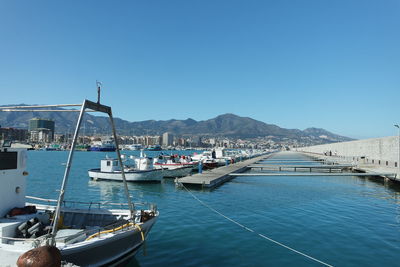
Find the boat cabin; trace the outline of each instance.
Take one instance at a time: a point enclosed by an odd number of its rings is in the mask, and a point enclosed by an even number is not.
[[[226,156],[226,155],[225,151],[226,152],[224,148],[219,148],[215,149],[215,152],[216,158],[222,158]]]
[[[26,162],[27,154],[26,149],[17,149],[8,147],[4,147],[4,144],[0,149],[0,178],[1,182],[0,193],[1,198],[0,205],[0,217],[4,217],[10,210],[16,207],[25,207],[25,192],[26,184],[25,177],[28,173],[26,171]]]
[[[119,165],[118,159],[105,159],[101,160],[101,172],[110,172],[121,171],[121,169]]]

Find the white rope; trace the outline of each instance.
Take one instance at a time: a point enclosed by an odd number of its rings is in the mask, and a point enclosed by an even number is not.
[[[263,238],[278,245],[290,250],[298,254],[317,262],[321,264],[326,266],[333,267],[333,265],[331,265],[315,258],[299,251],[281,243],[270,238],[249,228],[230,218],[213,208],[198,198],[187,188],[181,183],[180,185],[189,193],[191,194],[191,196],[201,203],[204,206],[208,208],[219,215],[250,232],[254,233]]]

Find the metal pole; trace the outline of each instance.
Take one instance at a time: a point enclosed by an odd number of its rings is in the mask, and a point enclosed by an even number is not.
[[[80,112],[80,110],[73,110],[69,109],[61,110],[37,109],[4,109],[0,108],[0,111],[3,112]],[[94,111],[85,111],[88,112],[96,112]]]
[[[86,106],[86,100],[85,100],[82,106],[76,127],[72,144],[69,154],[67,164],[64,175],[61,188],[56,210],[55,215],[53,222],[52,233],[53,237],[54,237],[57,231],[57,226],[60,215],[61,205],[63,203],[64,199],[65,190],[72,163],[72,158],[77,141],[78,136],[79,134],[79,130],[83,117]]]
[[[398,137],[398,159],[397,166],[399,169],[400,170],[400,126],[397,124],[393,125],[397,128],[398,128],[399,132]],[[400,171],[399,172],[400,175]]]
[[[35,108],[41,108],[58,107],[67,107],[82,106],[82,104],[59,104],[55,105],[42,105],[20,106],[1,106],[0,109],[18,109]]]
[[[115,125],[113,119],[112,112],[110,109],[109,116],[111,122],[113,134],[115,142],[118,159],[121,169],[122,178],[123,180],[124,188],[128,203],[130,212],[131,214],[131,218],[134,219],[134,207],[131,201],[128,188],[126,179],[125,175],[124,166],[122,162],[121,156],[119,148],[118,139],[116,134]]]

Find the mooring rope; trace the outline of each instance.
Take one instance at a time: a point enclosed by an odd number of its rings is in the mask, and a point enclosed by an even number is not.
[[[292,248],[262,234],[257,232],[252,229],[245,226],[223,214],[217,210],[213,208],[198,198],[187,188],[181,183],[179,184],[195,199],[201,204],[219,215],[250,232],[257,234],[260,237],[276,244],[283,247],[296,253],[312,260],[326,266],[333,267],[333,265],[331,265],[315,258],[311,256]]]

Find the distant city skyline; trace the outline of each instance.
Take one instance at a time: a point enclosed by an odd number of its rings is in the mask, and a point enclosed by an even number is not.
[[[97,100],[96,80],[103,82],[102,103],[112,106],[115,117],[130,121],[184,119],[206,120],[226,113],[230,113],[291,129],[322,128],[333,133],[358,139],[397,135],[399,130],[392,125],[400,123],[398,104],[400,97],[400,36],[398,32],[400,25],[400,2],[396,0],[306,1],[231,0],[211,1],[93,1],[17,1],[5,0],[0,3],[0,33],[2,37],[0,44],[0,105],[15,104],[50,104],[81,103],[85,98]]]

